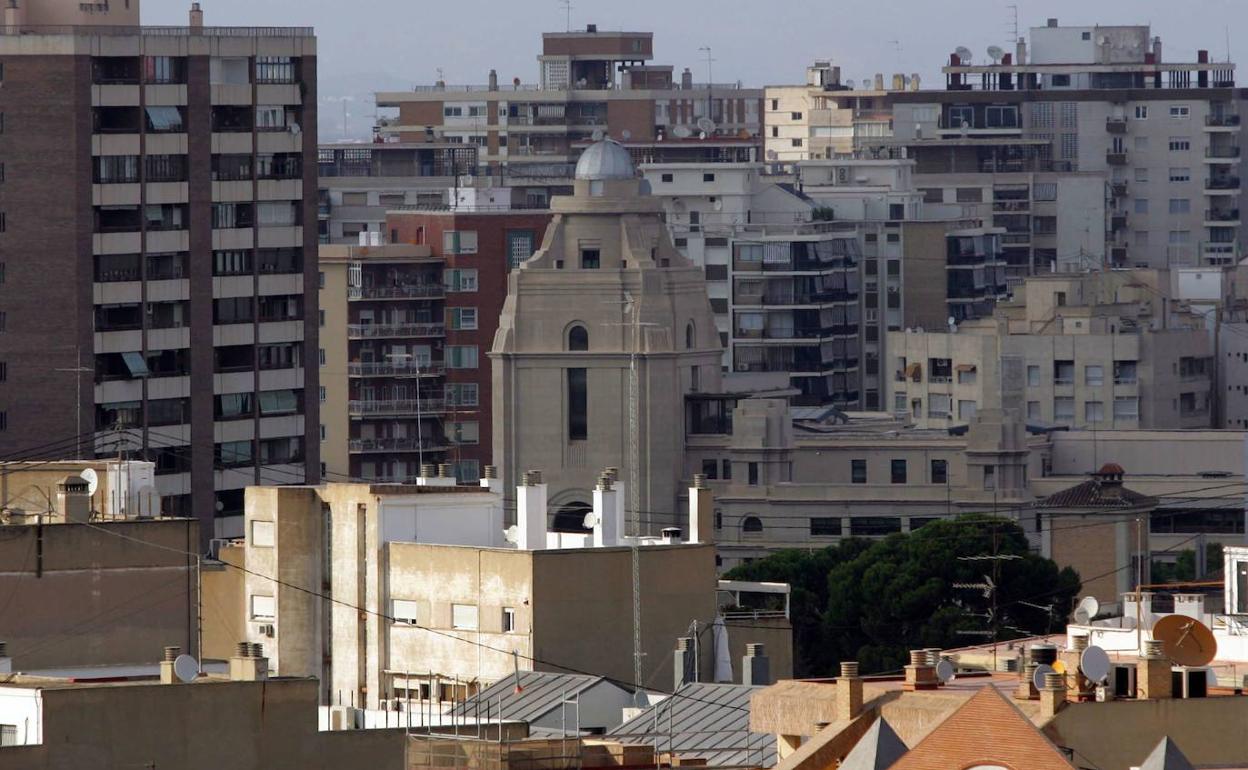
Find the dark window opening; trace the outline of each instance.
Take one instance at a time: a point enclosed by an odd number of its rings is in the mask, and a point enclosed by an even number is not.
[[[587,440],[587,370],[583,368],[569,368],[567,372],[568,402],[568,440]]]

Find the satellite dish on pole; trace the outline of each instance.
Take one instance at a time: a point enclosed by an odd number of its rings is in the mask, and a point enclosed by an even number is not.
[[[592,133],[591,137],[594,142],[598,142],[603,140],[604,136],[602,129],[595,129]]]
[[[710,119],[706,117],[702,117],[697,120],[697,127],[703,134],[708,136],[712,134],[716,128],[716,124]]]
[[[994,64],[998,64],[1004,56],[1004,50],[998,46],[993,45],[988,48],[987,51],[988,56],[992,59]]]
[[[621,139],[626,142],[632,138],[632,133],[629,129],[624,129],[621,133]]]
[[[600,517],[596,512],[590,511],[584,515],[582,524],[585,529],[592,530],[600,523]]]
[[[1168,615],[1157,621],[1152,632],[1153,638],[1163,643],[1164,654],[1180,666],[1193,667],[1203,667],[1213,660],[1217,652],[1217,642],[1212,632],[1200,621],[1181,615]]]
[[[512,544],[517,544],[519,539],[519,530],[517,525],[512,525],[504,529],[503,535],[505,542]]]
[[[964,46],[959,46],[955,51],[962,65],[970,65],[973,58],[973,54],[970,49]]]
[[[955,672],[953,664],[949,661],[943,659],[936,664],[936,673],[937,677],[942,684],[952,681],[955,677]]]
[[[1075,622],[1080,625],[1087,625],[1096,617],[1100,609],[1098,600],[1092,596],[1087,596],[1082,599],[1075,610],[1074,615]]]
[[[683,125],[679,125],[671,128],[671,133],[675,136],[682,139],[692,137],[692,133],[691,129]]]
[[[1110,669],[1110,660],[1105,650],[1098,646],[1089,646],[1082,653],[1080,659],[1080,669],[1085,677],[1089,680],[1098,683],[1103,683],[1109,675]]]
[[[97,472],[93,469],[87,468],[80,473],[80,477],[87,483],[88,493],[89,496],[94,496],[98,488],[99,480]]]
[[[180,682],[187,683],[193,682],[197,677],[199,673],[199,665],[195,658],[186,654],[181,654],[174,660],[174,672]]]
[[[1045,676],[1052,673],[1057,673],[1053,666],[1046,664],[1040,664],[1036,669],[1033,675],[1032,683],[1037,690],[1044,690]]]

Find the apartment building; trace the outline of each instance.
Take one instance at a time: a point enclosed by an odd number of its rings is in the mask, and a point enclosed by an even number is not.
[[[318,148],[318,234],[321,243],[356,244],[362,233],[383,233],[387,210],[413,206],[443,207],[449,203],[448,192],[457,185],[457,177],[475,175],[477,168],[477,147],[460,144],[417,144],[372,142],[323,144]]]
[[[1160,39],[1146,26],[1062,27],[1052,18],[1006,52],[995,48],[993,63],[978,64],[955,53],[944,68],[946,89],[888,93],[878,102],[892,113],[889,137],[875,138],[878,105],[862,109],[863,135],[855,138],[856,146],[878,152],[903,151],[918,162],[917,183],[931,199],[968,206],[968,213],[993,209],[993,224],[1007,228],[1006,253],[1012,277],[1053,269],[1076,270],[1099,264],[1127,267],[1193,266],[1234,263],[1240,253],[1240,97],[1234,86],[1234,63],[1212,61],[1208,51],[1198,51],[1196,62],[1166,60]],[[853,93],[831,95],[843,109],[855,109]]]
[[[895,412],[908,413],[917,424],[938,427],[969,422],[980,409],[1023,407],[1027,421],[1080,429],[1133,428],[1198,428],[1211,426],[1214,372],[1214,344],[1200,317],[1169,306],[1165,271],[1117,271],[1109,273],[1057,274],[1030,277],[1011,302],[999,305],[994,317],[939,331],[911,330],[889,334],[894,367],[890,399]]]
[[[864,81],[857,89],[852,81],[842,83],[841,68],[826,61],[817,61],[806,69],[806,85],[768,85],[764,90],[764,149],[767,162],[786,167],[798,162],[854,156],[855,140],[871,136],[884,136],[891,133],[891,116],[883,114],[874,131],[868,128],[865,111],[876,110],[875,100],[886,94],[883,75],[877,75],[875,83]],[[894,75],[892,84],[895,90],[919,89],[919,75]],[[831,92],[840,92],[849,100],[829,98]]]
[[[317,442],[305,440],[317,423],[315,398],[317,367],[303,353],[316,347],[315,313],[307,300],[314,285],[315,213],[316,40],[307,28],[207,28],[196,4],[186,28],[145,28],[138,25],[138,2],[68,9],[63,3],[34,2],[8,8],[0,45],[5,80],[0,104],[5,120],[0,152],[6,159],[0,194],[0,242],[8,255],[0,290],[4,383],[0,384],[0,451],[14,452],[33,442],[80,435],[86,444],[71,453],[146,457],[157,464],[156,486],[168,513],[199,518],[202,537],[229,536],[242,510],[242,488],[249,484],[301,482],[317,478]]]
[[[518,76],[508,83],[492,70],[485,85],[449,85],[444,82],[415,87],[412,91],[378,93],[377,107],[394,113],[378,124],[379,136],[404,142],[458,143],[476,147],[479,173],[492,175],[536,198],[568,188],[576,160],[600,131],[623,143],[640,160],[681,162],[711,156],[760,161],[762,138],[762,89],[745,89],[738,83],[695,83],[688,68],[675,78],[672,65],[653,65],[653,33],[600,30],[592,24],[582,31],[543,34],[538,83],[525,83]]]

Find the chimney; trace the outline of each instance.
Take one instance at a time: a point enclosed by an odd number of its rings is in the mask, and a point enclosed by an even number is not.
[[[1047,18],[1047,28],[1058,28],[1058,19],[1053,17]]]
[[[492,465],[484,465],[482,476],[479,482],[480,487],[496,494],[502,494],[502,482],[498,478],[496,466]]]
[[[1019,37],[1016,44],[1015,65],[1022,66],[1026,64],[1027,50],[1027,45],[1025,37]]]
[[[689,490],[689,531],[688,542],[693,543],[713,543],[713,511],[714,497],[712,491],[707,487],[705,475],[695,473],[692,487]]]
[[[677,690],[684,685],[693,681],[695,676],[697,662],[695,658],[694,639],[687,637],[677,638],[677,645],[674,653],[673,674],[673,689]]]
[[[586,28],[586,32],[590,34],[596,34],[598,30],[596,24],[587,24]]]
[[[596,520],[593,529],[593,542],[595,547],[602,547],[613,546],[619,544],[620,528],[620,521],[618,505],[619,492],[614,489],[612,480],[607,472],[603,472],[593,493],[593,508]]]
[[[498,91],[498,76],[495,69],[490,69],[488,76],[488,90],[492,92]]]
[[[517,489],[517,521],[519,536],[517,545],[520,550],[541,550],[547,547],[547,485],[542,482],[541,471],[531,470],[524,474],[523,485]]]
[[[1089,646],[1089,638],[1086,633],[1070,635],[1070,647],[1061,653],[1060,657],[1065,667],[1066,675],[1067,698],[1073,702],[1087,702],[1095,700],[1095,683],[1091,682],[1082,672],[1081,664],[1082,654]]]
[[[920,74],[916,72],[911,74],[910,81],[910,89],[912,92],[916,92],[920,90]]]
[[[417,479],[417,485],[425,487],[456,487],[457,482],[452,471],[452,467],[449,463],[437,464],[428,463],[420,465],[420,475]]]
[[[12,673],[12,659],[8,655],[6,642],[0,641],[0,674],[5,674]]]
[[[268,660],[262,654],[262,645],[239,641],[236,645],[235,655],[230,658],[229,669],[231,681],[262,681],[268,679]]]
[[[1093,475],[1097,482],[1099,495],[1105,499],[1116,500],[1121,498],[1123,489],[1123,479],[1125,472],[1121,466],[1115,463],[1106,463]]]
[[[1146,640],[1144,644],[1144,653],[1137,664],[1137,700],[1159,700],[1173,698],[1172,667],[1170,661],[1164,654],[1163,642],[1159,640]]]
[[[666,527],[661,530],[662,543],[670,545],[681,543],[681,536],[682,530],[678,527]]]
[[[691,90],[693,87],[693,76],[691,70],[686,67],[681,74],[681,90]]]
[[[175,663],[180,653],[181,648],[177,646],[165,646],[163,653],[163,658],[160,664],[160,680],[162,684],[173,684],[179,681],[175,671]]]
[[[937,689],[938,683],[934,666],[928,663],[928,650],[910,650],[910,664],[905,667],[905,680],[902,689],[906,691],[927,690]]]
[[[1163,61],[1162,57],[1163,53],[1162,41],[1160,36],[1154,36],[1152,43],[1152,50],[1155,64],[1161,64]]]
[[[749,686],[762,686],[771,684],[769,659],[765,654],[764,645],[760,643],[746,643],[746,653],[742,660],[742,684]]]
[[[837,681],[835,698],[836,716],[838,720],[851,720],[855,718],[861,713],[863,706],[863,682],[859,675],[859,665],[857,661],[845,661],[840,664],[840,676]]]
[[[884,91],[884,77],[882,73],[876,73],[874,77],[874,90],[879,91]]]
[[[1038,664],[1029,659],[1022,668],[1020,675],[1020,679],[1014,695],[1016,700],[1032,700],[1038,697],[1038,692],[1035,687],[1034,682],[1034,677]]]
[[[905,88],[905,76],[900,73],[894,73],[892,77],[892,90],[897,91],[903,91]]]
[[[1063,675],[1058,673],[1047,673],[1044,678],[1044,685],[1040,693],[1040,713],[1043,720],[1052,719],[1065,705],[1066,700],[1065,693],[1065,684]]]
[[[202,29],[204,25],[204,14],[199,2],[192,2],[189,14],[189,26],[193,29]]]
[[[56,503],[57,509],[66,523],[89,523],[91,516],[91,499],[88,482],[80,476],[72,475],[66,477],[59,483],[56,495]]]

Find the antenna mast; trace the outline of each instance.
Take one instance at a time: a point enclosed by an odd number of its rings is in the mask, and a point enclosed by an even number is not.
[[[571,33],[571,25],[570,16],[573,5],[571,0],[559,0],[559,4],[564,7],[565,13],[566,31]]]

